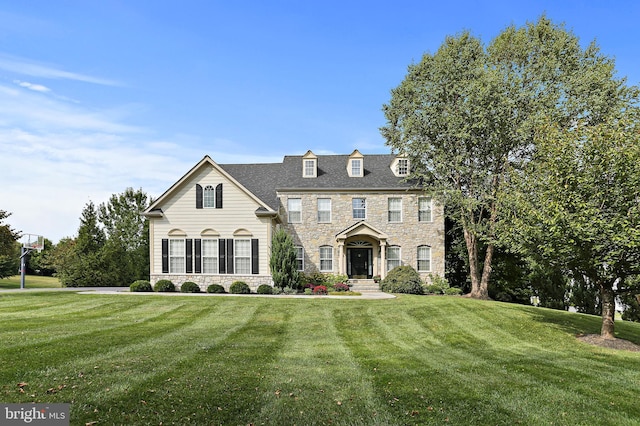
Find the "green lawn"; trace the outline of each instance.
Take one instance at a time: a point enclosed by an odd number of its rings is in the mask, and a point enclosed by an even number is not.
[[[62,288],[60,281],[57,278],[33,275],[25,275],[25,288]],[[0,289],[19,289],[21,282],[21,275],[15,275],[4,279],[0,279]]]
[[[576,334],[599,332],[599,317],[455,297],[401,296],[394,300],[287,299],[250,297],[198,297],[143,295],[82,295],[66,292],[0,293],[0,402],[71,402],[71,425],[97,424],[290,425],[408,425],[413,424],[548,425],[640,424],[640,353],[621,352],[589,346],[574,339]],[[640,324],[617,322],[619,336],[640,343]]]

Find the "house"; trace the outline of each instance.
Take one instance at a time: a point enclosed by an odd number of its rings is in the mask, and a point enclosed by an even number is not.
[[[406,180],[410,170],[409,159],[394,155],[364,155],[357,150],[349,155],[316,155],[310,151],[301,156],[285,156],[281,163],[257,164],[217,164],[207,155],[148,207],[143,214],[149,219],[150,245],[150,278],[153,284],[160,279],[171,279],[177,286],[186,281],[197,282],[203,290],[212,283],[222,284],[226,289],[236,280],[244,281],[254,290],[261,284],[272,284],[269,268],[269,260],[272,235],[278,227],[284,228],[292,237],[297,250],[299,270],[309,274],[316,272],[348,275],[350,280],[366,282],[377,275],[383,277],[395,266],[412,265],[426,281],[433,274],[444,276],[444,225],[443,208]]]

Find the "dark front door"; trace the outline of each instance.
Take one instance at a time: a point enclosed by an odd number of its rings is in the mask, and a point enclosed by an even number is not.
[[[371,278],[369,273],[371,258],[371,248],[353,248],[349,250],[350,272],[349,278],[358,279],[364,279]]]

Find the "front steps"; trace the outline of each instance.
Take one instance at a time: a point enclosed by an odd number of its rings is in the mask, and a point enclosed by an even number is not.
[[[374,280],[370,279],[348,279],[348,283],[350,286],[351,291],[363,293],[361,292],[380,292],[379,284],[374,282]]]

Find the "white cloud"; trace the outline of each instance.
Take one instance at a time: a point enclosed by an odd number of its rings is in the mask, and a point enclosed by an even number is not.
[[[54,65],[42,64],[27,59],[5,54],[0,54],[0,69],[18,74],[51,79],[62,79],[78,81],[100,85],[113,86],[121,85],[116,81],[67,71],[60,69]]]
[[[31,83],[18,80],[14,80],[14,83],[18,84],[19,86],[24,87],[31,90],[39,92],[50,92],[51,90],[47,87],[42,85],[36,84]]]

